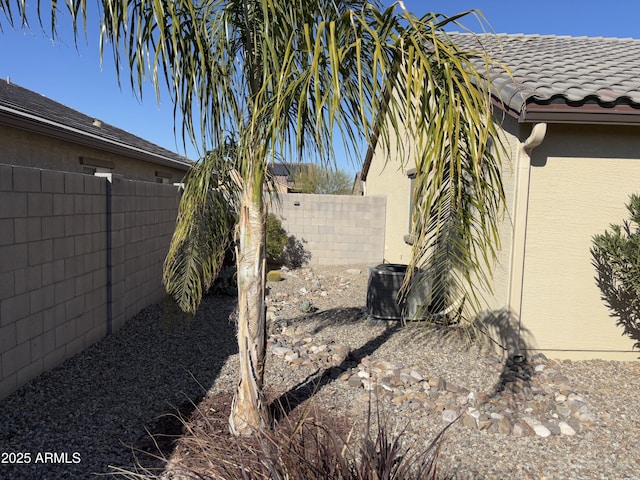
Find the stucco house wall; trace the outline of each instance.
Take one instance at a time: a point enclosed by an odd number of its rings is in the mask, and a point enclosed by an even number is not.
[[[549,124],[542,144],[531,151],[531,165],[521,146],[531,133],[532,125],[520,124],[510,117],[499,121],[506,154],[503,160],[502,175],[507,211],[501,226],[501,246],[493,273],[493,291],[485,297],[488,305],[482,316],[490,319],[492,336],[507,348],[514,348],[517,340],[512,337],[520,332],[520,351],[541,351],[551,357],[572,358],[635,359],[639,354],[632,351],[633,340],[622,336],[604,303],[594,279],[596,273],[591,263],[590,247],[593,235],[601,233],[612,223],[619,223],[627,217],[626,204],[631,193],[637,192],[640,175],[640,127]],[[386,163],[379,152],[374,155],[366,182],[366,195],[382,196],[386,199],[387,211],[385,230],[384,260],[393,263],[407,263],[411,247],[403,240],[408,231],[410,203],[410,180],[398,159]],[[529,173],[528,198],[521,195],[521,177]],[[523,238],[513,238],[518,225],[525,229]]]
[[[112,173],[128,179],[167,184],[181,183],[191,164],[190,160],[91,116],[79,112],[48,98],[6,80],[0,80],[0,163],[20,166],[85,174]]]
[[[160,165],[141,160],[133,159],[129,156],[118,154],[49,136],[23,130],[0,124],[0,144],[3,148],[0,152],[0,163],[52,170],[80,173],[91,173],[86,169],[91,169],[97,166],[108,165],[111,172],[133,180],[148,181],[162,183],[165,178],[167,183],[180,183],[186,172],[186,168],[176,168],[172,166]]]
[[[493,272],[493,292],[486,296],[486,309],[479,314],[492,336],[511,354],[543,352],[552,358],[637,360],[640,352],[632,350],[634,340],[624,337],[607,307],[595,280],[597,273],[591,262],[592,236],[603,233],[612,223],[619,224],[629,216],[625,206],[631,194],[640,192],[640,87],[631,80],[640,58],[640,40],[597,39],[529,35],[500,35],[480,38],[487,45],[497,44],[496,52],[511,69],[514,77],[503,75],[495,92],[494,121],[499,127],[506,153],[501,166],[507,212],[500,229],[501,245]],[[410,247],[403,241],[408,229],[411,182],[405,169],[400,168],[401,158],[385,159],[376,148],[362,173],[365,195],[385,196],[387,204],[387,215],[384,254],[387,262],[407,263]],[[529,66],[527,61],[543,57],[552,71],[536,77],[538,69]],[[453,37],[463,45],[477,46],[478,37],[459,34]],[[570,79],[566,62],[572,63],[576,72],[585,67],[584,75]],[[598,69],[594,70],[592,59],[599,59]],[[625,62],[629,64],[623,71],[618,65]],[[603,52],[610,52],[605,60]]]
[[[631,194],[640,191],[640,127],[595,125],[549,125],[544,141],[532,154],[529,201],[528,207],[521,319],[530,332],[534,348],[542,348],[560,357],[565,351],[573,358],[638,358],[638,352],[629,353],[633,343],[631,339],[622,336],[602,299],[594,278],[596,273],[591,262],[592,237],[608,228],[611,223],[620,223],[629,216],[625,206]]]

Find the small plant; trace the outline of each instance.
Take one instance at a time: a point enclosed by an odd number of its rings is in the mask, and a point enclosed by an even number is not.
[[[316,311],[317,309],[312,303],[310,300],[305,300],[299,305],[298,309],[303,313],[312,313]]]
[[[283,280],[281,273],[277,270],[272,270],[267,273],[267,281],[270,282],[278,282],[282,280]]]
[[[625,220],[622,225],[610,225],[610,230],[593,237],[593,245],[591,249],[592,263],[597,270],[596,282],[601,291],[601,296],[614,316],[618,318],[617,325],[623,327],[623,333],[636,341],[634,348],[640,348],[640,196],[634,194],[630,196],[630,201],[626,206],[630,216],[630,220]]]
[[[295,236],[291,235],[288,239],[287,243],[281,256],[281,263],[288,268],[293,269],[299,268],[308,263],[311,258],[311,253],[304,248],[304,240],[300,241]]]

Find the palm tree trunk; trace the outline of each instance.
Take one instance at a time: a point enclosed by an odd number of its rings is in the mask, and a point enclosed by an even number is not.
[[[265,265],[265,210],[263,198],[262,173],[254,173],[246,182],[241,201],[238,227],[239,241],[239,250],[237,256],[238,307],[238,327],[237,334],[239,349],[239,380],[229,421],[231,432],[236,435],[249,435],[269,425],[269,414],[263,391],[263,385],[266,348],[266,313],[264,297],[265,291],[264,283]]]

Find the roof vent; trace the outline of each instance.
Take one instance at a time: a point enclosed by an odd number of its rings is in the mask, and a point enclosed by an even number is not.
[[[99,128],[100,127],[102,127],[102,121],[98,119],[94,119],[92,125]]]
[[[7,76],[6,81],[6,82],[9,86],[11,83],[11,81],[10,76]]]

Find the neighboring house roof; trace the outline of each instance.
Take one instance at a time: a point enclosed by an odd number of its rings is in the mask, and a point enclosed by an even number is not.
[[[311,163],[291,163],[277,162],[269,165],[270,174],[275,178],[275,181],[284,189],[289,192],[297,192],[296,180],[299,178],[300,173],[308,172],[316,166]]]
[[[297,174],[302,170],[308,169],[313,164],[307,163],[273,163],[268,166],[272,175],[276,177],[288,177],[288,180],[292,181]]]
[[[489,72],[494,95],[503,103],[502,107],[522,122],[543,121],[570,123],[640,123],[640,40],[627,38],[577,37],[546,35],[448,33],[449,38],[464,51],[483,49],[489,56],[508,68],[510,72],[494,65]],[[475,65],[482,71],[486,66],[481,59]]]
[[[640,124],[640,40],[626,38],[578,37],[547,35],[503,34],[480,34],[448,32],[447,36],[464,51],[482,50],[498,63],[490,68],[489,74],[495,105],[522,122],[613,124]],[[362,180],[366,180],[376,144],[377,134],[365,157],[361,176]],[[474,62],[479,71],[486,71],[485,59],[478,56]]]
[[[7,80],[0,80],[0,123],[19,128],[59,138],[137,159],[187,171],[192,163],[186,158],[118,128],[79,112],[37,93],[14,84]]]

